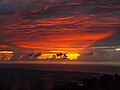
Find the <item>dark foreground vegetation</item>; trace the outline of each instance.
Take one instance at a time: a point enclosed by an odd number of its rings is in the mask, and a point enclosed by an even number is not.
[[[89,73],[74,72],[56,71],[44,71],[38,70],[20,69],[0,69],[0,90],[120,90],[120,78],[119,74],[110,75],[110,74],[91,73]]]

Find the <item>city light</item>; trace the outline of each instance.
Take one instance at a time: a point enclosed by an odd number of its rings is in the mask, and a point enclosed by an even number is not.
[[[116,48],[116,51],[120,51],[120,48]]]

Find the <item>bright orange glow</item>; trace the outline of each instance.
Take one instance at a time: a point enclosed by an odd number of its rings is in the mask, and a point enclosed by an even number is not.
[[[61,64],[69,64],[66,62],[61,62]]]
[[[12,51],[0,51],[1,55],[2,53],[5,54],[12,54],[14,52]]]
[[[3,2],[4,0],[1,0],[3,4],[0,9],[5,10],[0,12],[0,50],[14,50],[17,52],[29,52],[30,50],[37,51],[41,52],[42,54],[43,55],[38,58],[53,58],[51,57],[58,58],[53,56],[54,54],[59,53],[59,52],[64,53],[65,59],[66,59],[65,53],[66,54],[67,54],[69,59],[75,59],[80,55],[78,54],[84,52],[87,48],[96,46],[100,47],[105,45],[106,46],[110,45],[109,46],[113,45],[117,46],[119,39],[119,26],[120,24],[119,13],[118,9],[120,8],[120,5],[116,4],[118,0],[110,0],[110,2],[107,1],[109,0],[99,0],[99,2],[96,0],[40,0],[5,0],[6,2]],[[3,53],[11,54],[14,52],[5,51],[1,51],[0,54],[5,54]],[[15,4],[13,8],[9,8],[9,6],[11,6],[15,3],[14,2],[18,4]],[[120,51],[119,47],[113,50],[120,52],[118,51]],[[5,6],[9,3],[8,7]],[[112,40],[114,42],[111,44]],[[103,43],[106,42],[107,41],[107,43]],[[116,40],[113,39],[118,39]]]
[[[14,54],[8,53],[6,54],[0,53],[0,60],[6,60],[7,61],[11,59],[13,55]]]
[[[77,59],[79,55],[80,57],[80,54],[76,53],[69,53],[67,54],[68,58],[72,60],[73,59]]]
[[[65,51],[49,51],[52,52],[56,52],[54,53],[61,52],[67,52]]]
[[[69,56],[67,58],[71,60],[75,59],[79,58],[77,57],[81,55],[77,53],[68,53],[65,55]],[[53,57],[53,55],[57,55],[55,54],[43,54],[38,58],[41,59],[49,59]],[[58,58],[60,58],[56,56],[56,60]]]
[[[48,58],[49,59],[53,57],[53,55],[56,55],[54,54],[43,54],[38,58],[41,59],[47,59]]]
[[[106,32],[102,33],[93,34],[87,33],[81,33],[81,35],[74,34],[72,35],[63,35],[55,36],[57,35],[50,36],[52,37],[46,36],[46,39],[48,40],[40,41],[39,42],[39,37],[37,41],[35,41],[21,42],[15,43],[16,44],[20,47],[25,48],[36,49],[41,50],[42,53],[42,51],[45,52],[43,51],[54,52],[64,51],[69,52],[79,52],[95,43],[97,41],[110,36],[114,33],[112,32],[108,32],[104,33]],[[58,38],[55,38],[56,37]]]
[[[13,55],[13,51],[0,51],[0,60],[10,60],[11,59]]]

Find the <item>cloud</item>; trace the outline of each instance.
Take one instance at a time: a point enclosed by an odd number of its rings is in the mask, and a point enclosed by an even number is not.
[[[83,52],[79,53],[81,54],[81,56],[77,58],[83,61],[109,61],[107,62],[112,61],[119,61],[119,57],[120,53],[119,51],[116,51],[116,48],[120,47],[120,46],[100,46],[102,47],[98,46],[100,47],[91,47],[87,49]]]
[[[120,10],[119,4],[119,0],[114,1],[112,0],[104,0],[100,1],[96,0],[11,0],[4,0],[0,2],[0,47],[2,48],[6,48],[5,46],[9,46],[7,48],[16,49],[31,49],[31,48],[45,51],[49,51],[52,49],[58,50],[78,51],[80,46],[81,47],[87,48],[93,46],[108,46],[119,45],[119,32],[120,26],[119,28],[120,20],[120,15],[119,8]]]
[[[93,46],[119,46],[120,44],[119,40],[120,41],[119,37],[120,35],[120,31],[117,30],[113,35],[107,38],[101,39],[101,40],[96,42]]]

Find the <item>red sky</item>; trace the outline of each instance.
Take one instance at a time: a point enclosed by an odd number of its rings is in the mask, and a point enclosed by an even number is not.
[[[120,41],[119,37],[120,33],[120,9],[119,0],[100,0],[102,1],[94,0],[4,0],[0,1],[0,49],[3,50],[18,50],[22,51],[31,50],[39,50],[42,52],[48,52],[56,50],[72,52],[81,52],[81,48],[85,48],[97,46],[97,47],[106,46],[115,46],[115,47],[120,45],[119,41]]]

